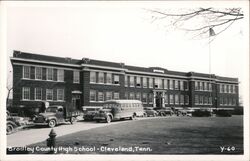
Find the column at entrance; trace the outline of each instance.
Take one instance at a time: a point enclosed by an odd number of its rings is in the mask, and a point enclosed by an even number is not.
[[[165,107],[165,92],[162,92],[162,96],[161,94],[162,98],[162,107]]]

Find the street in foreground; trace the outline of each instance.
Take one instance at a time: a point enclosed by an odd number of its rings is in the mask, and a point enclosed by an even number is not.
[[[84,154],[243,154],[243,116],[234,116],[232,117],[160,117],[156,119],[149,119],[133,121],[128,121],[112,125],[79,132],[63,136],[56,138],[56,148],[54,149],[55,153]],[[46,141],[38,143],[28,146],[28,147],[35,150],[34,154],[41,154],[46,153]]]

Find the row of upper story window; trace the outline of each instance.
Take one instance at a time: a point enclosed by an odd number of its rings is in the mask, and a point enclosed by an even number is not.
[[[171,94],[165,93],[162,98],[162,103],[165,104],[185,105],[189,105],[189,95],[177,94]],[[157,97],[154,97],[153,93],[149,93],[131,92],[125,92],[125,99],[134,99],[142,101],[144,103],[146,103],[153,104],[153,103],[156,98]]]
[[[195,81],[195,91],[212,91],[212,83],[208,82],[199,81]]]
[[[65,70],[63,69],[51,68],[45,67],[47,68],[36,66],[35,65],[34,70],[32,74],[31,68],[34,66],[23,66],[23,71],[22,78],[25,79],[31,79],[31,76],[33,73],[34,77],[33,79],[38,80],[54,81],[63,82],[65,81]],[[73,71],[73,83],[80,83],[80,72],[78,71]]]
[[[220,88],[219,92],[222,93],[236,93],[236,85],[228,84],[219,84],[219,88]]]
[[[52,101],[64,101],[64,89],[50,89],[36,88],[32,88],[35,91],[33,92],[34,96],[32,100],[37,100],[37,101],[41,100]],[[22,100],[31,100],[31,92],[31,88],[30,87],[23,87],[22,90]],[[45,97],[46,95],[45,99],[41,96],[43,96],[43,90],[45,90]]]
[[[125,75],[125,87],[129,87],[146,88],[155,88],[162,89],[181,90],[189,90],[189,88],[188,81],[179,80],[169,79],[155,78],[149,77],[133,76],[129,75]],[[108,73],[102,72],[97,72],[91,71],[90,74],[90,83],[109,84],[115,84],[120,85],[120,76],[117,74]]]
[[[125,75],[125,87],[129,87],[146,88],[151,88],[162,89],[179,90],[184,90],[188,91],[189,90],[189,86],[188,81],[179,80],[173,79],[165,79],[161,78],[145,77],[129,75]]]

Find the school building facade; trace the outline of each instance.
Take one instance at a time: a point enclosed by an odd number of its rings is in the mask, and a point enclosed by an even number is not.
[[[65,105],[67,103],[71,103],[75,108],[80,109],[85,106],[102,106],[104,101],[112,99],[134,99],[141,100],[145,107],[156,107],[161,108],[166,107],[202,109],[226,109],[231,110],[239,106],[239,83],[238,78],[221,77],[213,74],[209,74],[192,72],[184,72],[172,71],[158,67],[151,67],[147,68],[143,67],[130,66],[123,63],[110,62],[90,59],[89,58],[75,59],[50,56],[28,53],[14,50],[13,55],[10,59],[13,67],[13,105],[32,108],[36,107],[40,107],[42,102],[49,102],[49,104]]]

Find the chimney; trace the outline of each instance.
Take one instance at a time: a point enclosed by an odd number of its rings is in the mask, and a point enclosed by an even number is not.
[[[19,57],[17,56],[21,54],[21,51],[14,50],[13,53],[13,57]]]

